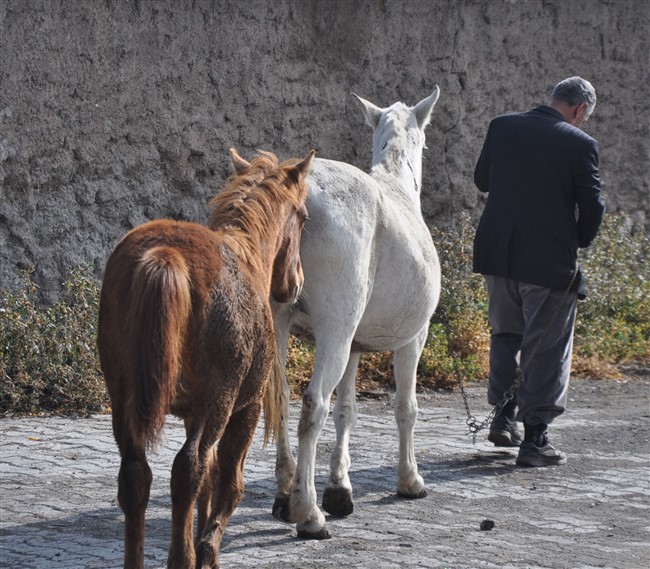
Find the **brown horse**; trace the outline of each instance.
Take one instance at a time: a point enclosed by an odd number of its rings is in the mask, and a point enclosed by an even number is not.
[[[302,287],[303,278],[299,255],[299,242],[306,213],[306,176],[313,162],[314,150],[303,161],[291,160],[280,164],[272,153],[263,153],[249,163],[230,150],[235,171],[224,190],[211,201],[210,228],[191,223],[166,220],[149,222],[129,232],[119,243],[107,262],[101,296],[98,335],[100,359],[112,405],[113,432],[121,455],[117,497],[125,516],[125,568],[143,568],[144,520],[152,478],[145,451],[157,443],[168,412],[184,418],[187,440],[173,462],[171,485],[172,509],[172,537],[168,560],[168,568],[217,568],[220,543],[227,523],[243,495],[243,465],[265,400],[266,438],[279,421],[281,384],[274,393],[272,375],[280,376],[270,301],[284,303],[296,301]],[[194,503],[199,501],[196,545],[193,536]]]

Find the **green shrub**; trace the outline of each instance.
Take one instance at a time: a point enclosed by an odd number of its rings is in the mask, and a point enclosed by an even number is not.
[[[445,232],[438,230],[431,231],[440,258],[442,279],[440,303],[431,321],[428,338],[418,370],[420,381],[433,387],[447,387],[452,385],[458,373],[466,379],[486,377],[488,372],[490,335],[487,320],[488,299],[483,277],[472,272],[473,241],[475,230],[468,214],[462,213],[455,230]]]
[[[313,347],[293,336],[290,336],[288,348],[287,361],[287,376],[292,387],[293,396],[299,396],[307,386],[313,371],[314,357],[315,351]]]
[[[639,361],[647,363],[650,358],[650,240],[641,228],[631,229],[629,218],[621,215],[608,215],[593,246],[580,253],[580,260],[586,274],[588,287],[588,298],[578,305],[575,338],[575,368],[586,375],[596,375],[604,369],[610,372],[613,364]]]
[[[39,307],[36,303],[36,287],[28,270],[23,275],[23,289],[16,293],[3,292],[0,310],[0,413],[88,412],[102,410],[108,405],[95,346],[98,300],[98,288],[88,270],[79,268],[71,273],[64,297],[50,307]]]

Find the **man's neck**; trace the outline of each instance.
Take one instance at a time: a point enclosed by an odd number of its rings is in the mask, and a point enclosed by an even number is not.
[[[559,112],[563,116],[565,120],[571,124],[573,124],[575,119],[575,107],[570,106],[566,103],[561,101],[551,101],[548,106]]]

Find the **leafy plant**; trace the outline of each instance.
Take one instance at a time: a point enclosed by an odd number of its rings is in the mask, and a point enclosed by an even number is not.
[[[650,358],[650,240],[641,228],[633,228],[628,217],[619,215],[607,217],[593,246],[581,252],[581,261],[588,280],[588,298],[579,303],[575,331],[575,369],[586,376],[600,375],[603,371],[612,373],[614,365],[627,362],[641,361],[647,363]]]
[[[475,231],[468,213],[462,213],[455,230],[445,232],[433,229],[432,236],[440,258],[442,281],[440,302],[431,322],[428,337],[418,371],[424,383],[434,387],[450,387],[458,374],[467,379],[486,377],[488,372],[490,335],[487,320],[488,299],[483,277],[472,272],[473,239]]]
[[[36,304],[37,288],[28,270],[23,275],[23,289],[16,293],[3,292],[0,308],[0,413],[12,412],[29,413],[72,411],[79,412],[96,411],[106,407],[107,401],[95,345],[98,299],[98,288],[88,269],[79,268],[74,270],[65,284],[66,295],[50,307],[40,307]]]

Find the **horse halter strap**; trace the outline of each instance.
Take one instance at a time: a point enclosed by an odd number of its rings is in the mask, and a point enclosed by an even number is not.
[[[407,165],[412,175],[416,193],[420,193],[420,188],[416,177],[412,166],[410,161],[407,157],[406,159]]]

